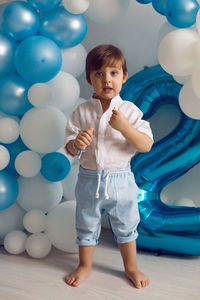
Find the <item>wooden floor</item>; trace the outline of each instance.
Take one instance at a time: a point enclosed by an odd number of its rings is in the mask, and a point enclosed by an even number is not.
[[[78,260],[77,254],[69,254],[58,250],[54,248],[49,256],[43,259],[33,259],[25,254],[17,256],[7,254],[4,248],[0,246],[0,300],[98,300],[102,299],[107,300],[148,300],[200,300],[200,257],[190,257],[156,256],[142,252],[138,252],[138,266],[150,277],[151,281],[150,287],[140,290],[135,289],[129,281],[124,276],[123,267],[120,255],[115,243],[113,241],[110,231],[103,229],[100,242],[95,251],[93,271],[91,276],[80,286],[76,289],[65,284],[64,277],[67,273],[72,271],[77,264]]]

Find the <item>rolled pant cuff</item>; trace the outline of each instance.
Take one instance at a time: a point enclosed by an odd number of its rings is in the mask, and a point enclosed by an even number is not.
[[[135,233],[134,235],[127,237],[119,237],[116,239],[117,243],[121,244],[126,243],[132,242],[133,241],[137,239],[138,235],[138,233]]]
[[[96,246],[98,243],[98,241],[94,240],[81,240],[77,239],[76,242],[77,245],[82,246]]]

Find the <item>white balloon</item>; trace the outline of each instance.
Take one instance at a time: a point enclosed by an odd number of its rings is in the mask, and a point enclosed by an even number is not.
[[[65,48],[61,49],[62,57],[62,63],[61,70],[71,74],[72,75],[76,77],[80,76],[84,71],[85,69],[85,62],[87,54],[87,53],[83,45],[79,44],[77,46],[70,48]]]
[[[67,201],[60,204],[53,209],[47,216],[47,228],[45,232],[54,246],[60,250],[73,253],[77,251],[77,247],[75,243],[76,239],[75,220],[75,213],[76,201],[71,200],[73,201]]]
[[[71,166],[73,162],[75,158],[76,157],[73,157],[70,155],[66,153],[64,146],[62,147],[56,151],[66,156],[70,162]]]
[[[174,75],[173,77],[175,81],[183,85],[188,81],[191,79],[191,75],[185,76],[176,76]]]
[[[35,233],[37,234],[33,234],[28,237],[25,243],[25,247],[27,252],[31,257],[36,258],[42,258],[47,256],[50,252],[52,247],[51,243],[46,235],[47,234],[41,233]]]
[[[10,160],[10,156],[9,152],[6,147],[5,147],[2,145],[0,145],[0,170],[2,170],[7,167],[7,164],[8,166]]]
[[[20,254],[24,252],[25,250],[25,242],[27,238],[27,235],[22,231],[15,230],[10,232],[5,236],[4,241],[4,247],[7,251],[8,253],[13,254]]]
[[[34,209],[38,209],[43,211],[45,213],[51,210],[52,209],[61,201],[63,193],[62,183],[60,182],[52,182],[48,181],[40,174],[32,178],[19,177],[18,181],[19,185],[19,192],[18,197],[16,201],[21,207],[27,211]]]
[[[23,219],[24,228],[31,233],[40,233],[46,229],[46,220],[47,222],[46,215],[40,210],[38,210],[34,209],[36,210],[31,210],[26,213]]]
[[[43,153],[49,153],[55,151],[61,147],[64,143],[65,139],[65,129],[67,121],[66,117],[60,110],[52,106],[48,106],[43,108],[33,108],[26,112],[22,118],[20,124],[20,133],[22,140],[27,147],[36,152]]]
[[[12,143],[18,139],[19,135],[19,125],[17,121],[12,118],[7,118],[5,117],[0,119],[0,142],[5,143],[7,144]]]
[[[79,106],[77,105],[79,105],[86,102],[87,100],[81,97],[75,102],[77,103],[73,104],[75,105],[71,107],[67,110],[63,111],[63,112],[67,118],[68,119],[73,111]]]
[[[75,161],[74,159],[73,165],[72,163],[70,172],[67,177],[63,180],[62,179],[63,190],[63,194],[64,198],[68,200],[75,199],[75,187],[76,185],[79,168],[79,164],[76,159]]]
[[[127,12],[130,2],[130,0],[92,0],[88,9],[86,12],[86,16],[89,18],[93,21],[99,23],[109,23],[119,18],[124,14]]]
[[[196,27],[198,32],[200,33],[200,9],[197,14],[196,21]]]
[[[25,211],[16,203],[13,204],[13,205],[6,209],[2,210],[0,210],[0,239],[4,238],[7,233],[14,230],[22,230],[24,229],[23,224],[23,217],[25,213]]]
[[[85,12],[88,8],[90,4],[90,1],[88,0],[62,0],[62,3],[66,10],[67,10],[73,14],[81,14]]]
[[[27,177],[31,177],[35,176],[40,172],[41,166],[41,158],[39,154],[35,152],[27,150],[25,151],[23,151],[18,154],[15,160],[15,168],[18,173],[22,176]]]
[[[1,110],[0,113],[0,119],[5,118],[11,118],[11,116],[2,112]],[[15,116],[12,116],[12,120],[13,119],[17,122],[19,123],[20,121],[19,117]]]
[[[195,47],[196,47],[199,40],[199,36],[197,32],[189,29],[179,29],[173,31],[166,35],[162,41],[159,47],[158,54],[158,58],[160,63],[164,70],[171,74],[178,76],[186,76],[192,73],[194,67],[196,62],[196,51]]]
[[[176,27],[172,25],[168,22],[167,21],[163,23],[160,28],[158,32],[157,40],[158,46],[159,46],[161,42],[167,34],[168,34],[173,31],[177,29]]]
[[[51,89],[47,84],[43,83],[36,83],[29,88],[28,93],[28,98],[31,104],[37,107],[42,107],[47,105],[48,101],[48,100],[51,96]]]
[[[179,95],[179,103],[180,107],[185,114],[191,118],[196,119],[200,119],[200,98],[197,97],[194,92],[193,89],[191,80],[187,82],[182,88]]]
[[[53,79],[45,83],[51,88],[52,96],[48,100],[48,105],[51,105],[56,107],[61,110],[65,110],[74,105],[75,101],[76,102],[80,95],[80,87],[78,82],[76,78],[70,74],[62,71],[60,71]]]
[[[173,205],[180,206],[192,207],[196,207],[196,206],[192,199],[184,197],[183,198],[177,199],[173,202]]]
[[[193,72],[192,75],[192,84],[193,90],[195,94],[199,99],[200,97],[200,83],[199,85],[200,81],[200,68],[196,68]]]

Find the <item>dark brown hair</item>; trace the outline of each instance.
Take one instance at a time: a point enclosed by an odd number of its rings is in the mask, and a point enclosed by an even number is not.
[[[126,75],[127,71],[126,61],[124,55],[120,49],[112,45],[108,44],[104,44],[96,47],[91,50],[88,54],[86,60],[86,78],[90,83],[90,74],[92,71],[100,69],[103,65],[112,66],[116,61],[120,61],[122,64],[123,74]]]

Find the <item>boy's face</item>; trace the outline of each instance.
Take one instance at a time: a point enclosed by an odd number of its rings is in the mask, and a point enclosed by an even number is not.
[[[99,69],[91,72],[90,75],[90,79],[88,83],[93,86],[94,92],[98,95],[100,100],[106,100],[111,101],[114,97],[118,95],[121,90],[122,86],[122,84],[126,81],[128,74],[124,75],[122,67],[121,62],[116,62],[114,65],[110,66],[103,66]]]

